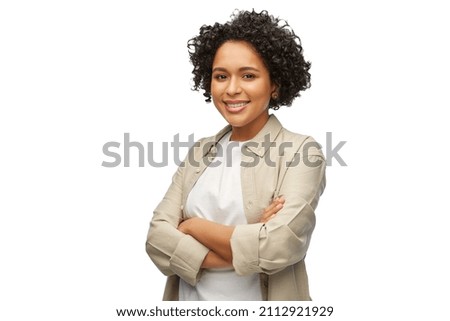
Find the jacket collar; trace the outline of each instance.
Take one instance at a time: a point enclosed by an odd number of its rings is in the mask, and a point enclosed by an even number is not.
[[[245,143],[244,147],[259,157],[263,157],[268,150],[269,150],[268,146],[264,146],[269,142],[273,143],[278,135],[282,128],[281,124],[275,115],[270,114],[268,120],[261,130],[259,131],[257,135]],[[206,156],[210,154],[215,155],[217,151],[216,145],[224,135],[231,131],[231,125],[227,125],[214,136],[206,139],[205,143],[211,147],[208,148],[203,156]]]

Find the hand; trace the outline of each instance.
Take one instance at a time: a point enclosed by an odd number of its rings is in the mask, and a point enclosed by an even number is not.
[[[275,198],[269,206],[265,208],[265,209],[261,217],[259,222],[262,223],[266,223],[276,215],[279,210],[283,208],[285,200],[283,196],[278,196],[280,197]]]

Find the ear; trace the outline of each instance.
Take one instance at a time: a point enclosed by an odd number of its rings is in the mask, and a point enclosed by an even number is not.
[[[278,92],[278,88],[279,88],[278,84],[274,83],[276,82],[271,82],[271,93]]]
[[[279,86],[277,84],[273,83],[271,87],[271,98],[274,100],[278,99],[279,95]]]

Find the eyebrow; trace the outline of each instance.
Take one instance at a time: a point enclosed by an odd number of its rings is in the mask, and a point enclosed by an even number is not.
[[[239,67],[239,71],[246,71],[250,70],[251,71],[255,71],[259,72],[260,71],[256,68],[248,66],[245,66],[240,68]],[[220,71],[225,72],[227,71],[226,68],[220,67],[216,67],[211,71],[213,72]]]

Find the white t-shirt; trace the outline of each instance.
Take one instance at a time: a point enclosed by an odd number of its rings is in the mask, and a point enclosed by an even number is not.
[[[231,131],[219,141],[217,155],[198,180],[188,196],[185,209],[187,217],[198,216],[221,224],[230,225],[247,224],[243,206],[240,168],[241,156],[241,149],[243,142],[229,141]],[[262,300],[259,274],[240,276],[236,274],[233,268],[223,269],[205,269],[202,273],[201,278],[195,287],[180,279],[179,294],[179,300],[183,301],[196,300],[203,301]]]

